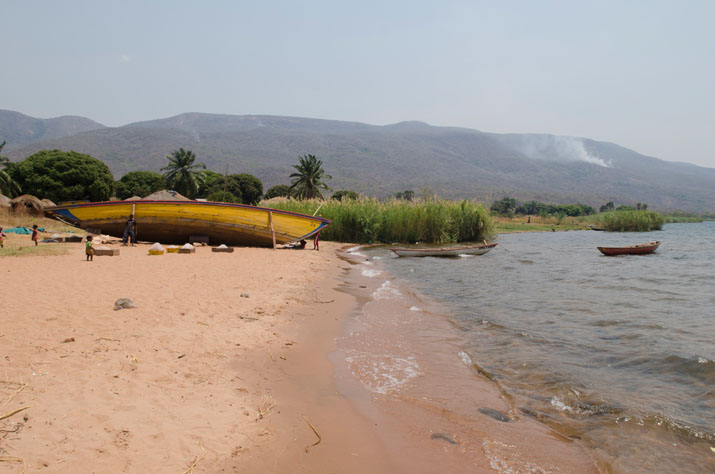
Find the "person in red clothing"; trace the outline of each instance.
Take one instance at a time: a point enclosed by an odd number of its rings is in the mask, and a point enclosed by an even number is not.
[[[315,250],[319,250],[319,240],[320,232],[318,232],[315,236],[314,241],[314,245],[313,249]]]
[[[33,242],[34,241],[36,247],[38,244],[38,227],[35,223],[35,225],[33,225],[33,229],[31,238]]]

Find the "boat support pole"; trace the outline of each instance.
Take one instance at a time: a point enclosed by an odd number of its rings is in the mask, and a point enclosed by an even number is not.
[[[273,245],[273,249],[276,249],[276,240],[274,227],[273,222],[273,216],[272,211],[269,211],[269,216],[270,226],[272,234]]]

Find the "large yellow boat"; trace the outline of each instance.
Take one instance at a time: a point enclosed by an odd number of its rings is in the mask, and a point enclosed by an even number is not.
[[[197,201],[167,201],[138,200],[134,201],[115,201],[88,203],[67,203],[44,209],[48,216],[71,224],[93,233],[122,237],[128,217],[133,214],[136,221],[136,236],[137,240],[174,244],[201,241],[214,245],[272,246],[307,239],[319,232],[332,221],[327,219],[285,211],[240,204]]]

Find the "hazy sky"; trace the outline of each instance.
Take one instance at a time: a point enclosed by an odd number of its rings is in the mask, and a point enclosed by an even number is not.
[[[522,132],[580,136],[614,142],[651,156],[715,168],[715,1],[448,1],[277,1],[204,1],[0,0],[0,42],[1,46],[0,107],[40,118],[79,114],[110,126],[167,117],[185,112],[283,115],[364,122],[379,125],[409,120],[495,132]]]

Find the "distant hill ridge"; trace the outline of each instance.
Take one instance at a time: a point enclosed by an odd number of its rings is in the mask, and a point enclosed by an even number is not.
[[[44,149],[74,150],[92,155],[107,163],[117,179],[128,171],[144,169],[157,171],[166,164],[165,156],[180,147],[191,150],[212,170],[223,172],[228,163],[230,173],[246,172],[258,176],[267,188],[276,184],[286,184],[299,155],[310,153],[322,158],[327,173],[333,176],[330,185],[335,189],[348,189],[381,197],[403,190],[430,191],[447,198],[470,198],[490,202],[508,195],[523,201],[532,200],[557,203],[578,202],[597,206],[611,200],[620,204],[648,203],[651,208],[666,210],[679,209],[700,212],[715,212],[715,169],[665,161],[643,155],[615,144],[582,138],[537,134],[496,134],[455,127],[436,127],[420,122],[405,122],[382,126],[352,122],[277,116],[188,113],[168,118],[134,123],[110,129],[88,119],[69,117],[49,120],[72,119],[84,125],[75,131],[68,124],[56,128],[52,137],[45,134],[33,141],[34,134],[25,134],[21,146],[11,140],[30,118],[16,112],[0,111],[0,138],[9,141],[5,153],[16,161]]]

